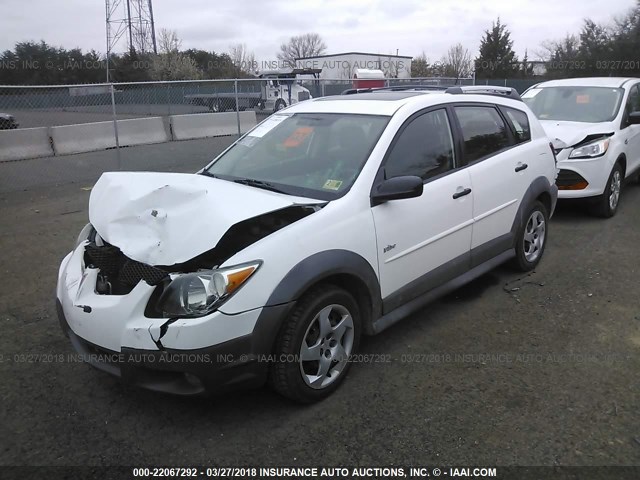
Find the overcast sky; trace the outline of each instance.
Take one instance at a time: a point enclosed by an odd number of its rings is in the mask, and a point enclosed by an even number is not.
[[[461,42],[476,57],[481,35],[498,15],[511,31],[515,50],[521,57],[527,47],[531,60],[544,40],[564,37],[568,33],[578,33],[584,18],[607,22],[624,13],[635,4],[635,0],[469,0],[228,0],[153,0],[157,30],[164,28],[176,30],[183,41],[183,48],[199,48],[225,53],[231,44],[245,43],[249,51],[253,51],[258,61],[274,60],[280,44],[293,35],[314,31],[320,34],[328,45],[328,53],[358,51],[388,54],[398,52],[402,55],[416,56],[424,51],[432,61],[438,60],[452,43]],[[105,52],[105,0],[0,0],[0,50],[11,49],[17,41],[43,40],[56,46],[77,47]]]

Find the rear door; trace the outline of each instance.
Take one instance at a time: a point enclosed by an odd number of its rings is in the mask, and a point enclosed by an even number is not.
[[[409,175],[420,176],[424,182],[424,190],[421,197],[389,201],[372,207],[378,245],[379,273],[385,313],[390,311],[436,286],[468,270],[470,261],[469,252],[471,242],[473,198],[468,170],[458,168],[449,116],[445,107],[415,114],[401,127],[386,156],[374,186],[385,179]]]
[[[503,116],[507,109],[500,111],[497,106],[488,104],[459,104],[454,107],[457,123],[463,142],[463,157],[469,171],[474,194],[473,211],[473,228],[471,246],[471,263],[474,267],[511,248],[513,240],[512,227],[521,201],[531,182],[533,150],[520,146],[530,143],[531,137],[526,113],[512,110]],[[517,119],[518,133],[514,132],[515,128],[514,121],[510,118]]]

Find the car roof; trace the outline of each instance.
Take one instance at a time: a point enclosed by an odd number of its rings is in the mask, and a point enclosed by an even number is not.
[[[537,88],[541,88],[563,86],[582,86],[605,87],[620,88],[626,83],[633,80],[640,80],[638,79],[623,77],[586,77],[582,78],[575,78],[554,80],[543,82],[535,86]]]
[[[443,90],[371,91],[346,95],[339,95],[316,98],[296,104],[286,109],[285,113],[341,113],[391,116],[403,106],[413,103],[419,104],[423,107],[445,103],[462,102],[474,102],[500,104],[517,108],[524,106],[521,101],[506,97],[481,94],[472,94],[458,95],[447,93]]]
[[[420,91],[373,91],[369,92],[352,94],[348,98],[356,100],[392,101],[401,100],[411,97],[424,94],[426,92]],[[339,98],[343,99],[346,97],[342,96],[331,96],[318,98],[317,101],[333,101]]]

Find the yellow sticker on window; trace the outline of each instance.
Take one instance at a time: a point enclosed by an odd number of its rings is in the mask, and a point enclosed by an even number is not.
[[[339,190],[339,189],[343,183],[343,181],[328,179],[325,183],[323,187],[325,189],[335,190]]]

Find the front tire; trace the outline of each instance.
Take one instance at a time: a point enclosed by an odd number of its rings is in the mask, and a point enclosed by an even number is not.
[[[286,106],[286,104],[284,100],[280,99],[275,103],[274,110],[274,112],[277,112],[285,108]]]
[[[358,348],[361,331],[361,322],[360,313],[357,303],[351,295],[343,289],[330,285],[322,285],[311,290],[300,299],[283,325],[276,341],[275,352],[275,361],[269,371],[269,382],[272,388],[280,394],[300,403],[311,403],[326,398],[337,389],[344,379],[350,366],[349,358]]]
[[[516,241],[516,256],[513,260],[512,264],[517,270],[525,272],[531,271],[537,266],[541,259],[545,250],[548,233],[548,214],[546,209],[540,201],[535,201],[525,216],[525,220],[518,230]]]
[[[613,168],[610,175],[603,194],[599,197],[597,199],[593,207],[593,212],[598,216],[604,218],[608,218],[612,217],[616,214],[619,204],[620,197],[624,176],[622,168],[620,164],[616,163]]]

